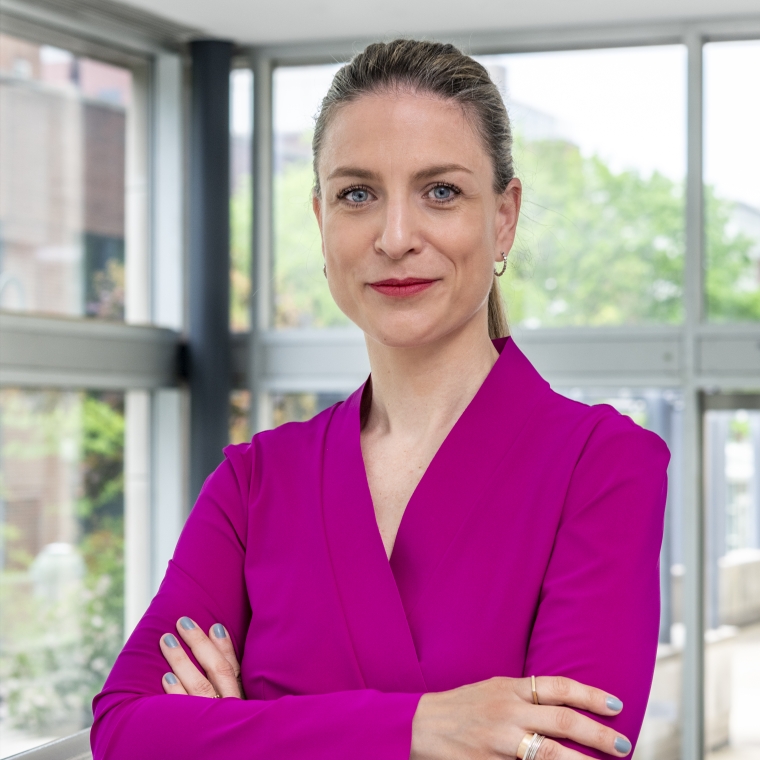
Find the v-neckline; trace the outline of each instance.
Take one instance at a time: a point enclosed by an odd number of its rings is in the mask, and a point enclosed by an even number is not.
[[[386,553],[375,515],[361,449],[360,432],[360,403],[364,385],[333,410],[325,433],[322,488],[322,508],[327,545],[359,671],[366,687],[389,691],[425,691],[425,681],[414,637],[415,611],[438,568],[467,520],[478,513],[477,507],[487,495],[496,478],[509,477],[508,454],[548,385],[509,338],[494,343],[501,355],[437,451],[410,498],[401,521],[390,560]]]
[[[359,452],[361,457],[364,482],[369,499],[378,536],[395,579],[393,558],[409,507],[415,502],[415,497],[437,458],[449,440],[453,437],[458,426],[494,371],[501,358],[502,353],[511,337],[491,340],[499,355],[489,371],[483,381],[439,445],[412,492],[406,504],[394,539],[394,544],[389,557],[386,552],[376,514],[365,461],[361,444],[361,428],[362,424],[361,411],[365,403],[364,397],[368,383],[371,389],[371,374],[358,392],[359,396],[358,435]]]

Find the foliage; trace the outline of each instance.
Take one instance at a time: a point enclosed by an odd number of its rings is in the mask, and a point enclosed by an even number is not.
[[[515,164],[524,185],[524,199],[518,235],[502,285],[511,324],[530,327],[593,326],[660,323],[675,324],[683,319],[683,277],[685,242],[684,185],[656,172],[647,177],[634,170],[615,171],[598,156],[584,156],[577,146],[562,140],[529,141],[517,135],[515,143]],[[310,206],[311,168],[305,161],[286,164],[275,178],[275,248],[276,324],[281,327],[342,325],[347,323],[330,296],[321,271],[320,237]],[[750,255],[752,240],[731,230],[732,202],[718,198],[712,188],[705,187],[707,260],[706,295],[711,319],[760,320],[760,294],[756,264]]]
[[[34,584],[34,568],[26,561],[0,573],[0,591],[4,608],[14,610],[13,618],[4,616],[0,652],[0,694],[7,706],[9,720],[16,727],[39,732],[76,730],[91,721],[90,702],[99,690],[123,642],[124,587],[123,472],[124,429],[123,397],[119,394],[66,394],[50,392],[7,392],[3,397],[3,451],[5,468],[12,460],[22,466],[29,461],[42,472],[45,462],[62,458],[79,466],[80,491],[76,506],[81,538],[75,551],[85,576],[68,578],[53,597],[39,593]],[[50,504],[49,509],[58,510],[58,504]]]
[[[246,331],[250,325],[251,255],[252,235],[251,212],[252,189],[250,175],[242,175],[230,199],[230,255],[231,259],[230,284],[230,323],[232,331]]]
[[[518,139],[515,152],[518,169],[525,178],[525,203],[509,274],[504,283],[511,322],[529,326],[610,325],[655,322],[678,322],[682,316],[681,300],[684,242],[683,187],[656,173],[647,179],[632,171],[614,172],[597,157],[584,157],[576,146],[558,140],[527,143]]]
[[[338,308],[331,296],[322,269],[321,241],[311,204],[312,170],[310,163],[294,162],[285,166],[282,172],[275,176],[274,191],[275,213],[275,322],[278,327],[328,327],[348,324],[348,320]]]
[[[125,294],[125,267],[122,261],[115,259],[109,259],[102,270],[94,273],[92,287],[95,299],[87,304],[87,315],[105,319],[124,320]]]
[[[739,231],[732,232],[731,218],[732,202],[719,199],[708,185],[705,196],[706,230],[705,234],[706,264],[705,290],[707,311],[712,321],[760,321],[760,292],[758,288],[758,262],[752,260],[751,251],[758,243]]]

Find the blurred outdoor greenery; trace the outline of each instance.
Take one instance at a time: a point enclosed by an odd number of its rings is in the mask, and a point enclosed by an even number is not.
[[[244,331],[250,328],[250,313],[251,277],[250,279],[252,233],[251,214],[251,178],[249,173],[241,176],[231,195],[230,204],[230,325],[231,331]]]
[[[524,186],[523,208],[516,241],[502,285],[511,325],[527,327],[597,326],[661,324],[677,324],[683,320],[683,273],[685,242],[684,184],[656,172],[647,176],[635,170],[615,171],[598,156],[584,156],[578,147],[564,140],[529,141],[517,135],[514,150],[516,171]],[[311,208],[312,173],[308,161],[287,162],[274,179],[275,326],[280,327],[330,327],[349,323],[331,299],[323,274],[320,238]],[[758,285],[758,264],[750,253],[759,243],[734,229],[731,220],[733,202],[719,198],[709,186],[705,188],[706,226],[706,302],[711,321],[747,321],[760,319],[760,289]]]
[[[73,488],[65,479],[74,479],[74,523],[77,537],[73,546],[54,544],[67,550],[64,563],[41,565],[45,549],[36,558],[14,547],[24,543],[19,531],[5,525],[5,565],[0,575],[0,688],[5,716],[11,726],[43,735],[76,730],[91,723],[91,701],[103,683],[123,643],[124,561],[123,471],[124,427],[123,395],[5,389],[0,395],[3,469],[31,467],[43,477],[55,472],[44,490],[51,502],[43,505],[43,512],[51,516],[61,511],[60,488]],[[2,498],[8,498],[7,474],[0,486]]]

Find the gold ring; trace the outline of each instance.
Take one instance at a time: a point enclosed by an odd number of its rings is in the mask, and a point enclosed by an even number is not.
[[[516,752],[516,756],[519,760],[523,760],[528,748],[538,734],[528,732],[524,736],[519,745]]]
[[[538,698],[536,687],[536,680],[534,674],[531,677],[531,686],[533,702],[536,706],[540,704]]]
[[[222,698],[220,694],[216,693],[215,694],[213,698],[215,699],[219,699]]]

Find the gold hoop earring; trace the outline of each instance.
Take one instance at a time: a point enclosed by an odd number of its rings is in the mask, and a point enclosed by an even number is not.
[[[501,277],[505,273],[507,266],[507,256],[505,252],[501,252],[503,263],[500,271],[494,271],[494,275],[497,277]]]

